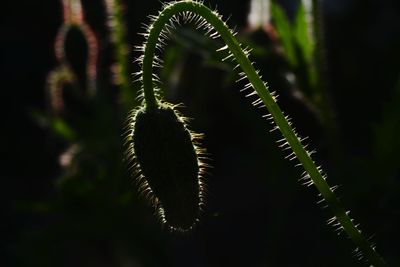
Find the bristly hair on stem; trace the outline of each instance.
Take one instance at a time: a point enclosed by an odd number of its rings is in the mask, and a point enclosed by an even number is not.
[[[163,64],[155,52],[162,50],[163,45],[170,35],[171,31],[182,23],[192,22],[196,24],[198,29],[204,29],[207,35],[213,38],[221,38],[226,45],[217,51],[229,51],[229,55],[224,60],[234,60],[242,70],[239,80],[249,80],[243,90],[248,98],[252,98],[252,104],[257,107],[265,107],[270,112],[264,116],[274,125],[271,131],[279,130],[283,137],[278,144],[283,150],[290,150],[285,158],[291,161],[298,160],[297,166],[302,167],[304,171],[301,179],[306,186],[314,185],[327,205],[332,209],[334,216],[328,220],[328,224],[333,225],[338,232],[345,231],[356,245],[358,250],[372,266],[387,266],[375,249],[364,236],[349,216],[349,212],[345,210],[334,192],[336,187],[329,187],[321,167],[316,165],[311,156],[316,151],[307,151],[304,142],[305,138],[300,137],[291,125],[290,118],[282,112],[276,101],[276,95],[269,91],[267,84],[261,78],[253,63],[249,59],[249,49],[244,49],[235,37],[235,33],[229,29],[218,13],[204,6],[202,2],[187,0],[166,3],[157,16],[151,16],[151,22],[143,34],[147,40],[137,49],[144,54],[137,60],[143,69],[137,74],[142,85],[144,104],[139,113],[135,113],[136,120],[141,112],[148,112],[153,113],[165,109],[163,103],[156,94],[159,80],[153,72],[153,67],[159,67]],[[136,122],[128,130],[132,141],[128,153],[131,158],[139,151],[135,147],[140,140],[134,140]],[[160,166],[152,166],[156,168]]]

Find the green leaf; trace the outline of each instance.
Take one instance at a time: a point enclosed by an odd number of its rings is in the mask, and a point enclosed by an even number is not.
[[[290,64],[295,66],[299,63],[296,57],[296,53],[294,44],[293,39],[293,31],[291,23],[284,10],[276,3],[272,2],[271,9],[272,16],[275,27],[278,34],[278,37],[284,49],[286,57]]]
[[[301,3],[298,8],[296,13],[293,28],[294,26],[294,37],[295,41],[303,56],[309,64],[311,62],[313,54],[313,46],[314,44],[312,38],[312,31],[311,18],[311,14],[307,14],[307,12],[303,3]]]
[[[51,126],[54,132],[58,135],[68,140],[74,140],[76,136],[76,135],[72,128],[70,128],[68,124],[64,121],[62,119],[56,118],[54,119],[53,120]]]

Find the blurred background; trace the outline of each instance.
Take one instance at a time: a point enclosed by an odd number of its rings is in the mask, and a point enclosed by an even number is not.
[[[208,178],[207,205],[199,226],[194,232],[183,235],[170,234],[159,225],[145,199],[139,196],[123,158],[123,128],[128,110],[138,104],[135,97],[140,86],[129,74],[140,70],[134,59],[140,55],[133,47],[142,43],[142,23],[149,23],[148,15],[157,13],[163,5],[157,0],[123,1],[123,10],[113,9],[112,1],[82,1],[84,17],[74,16],[80,27],[65,28],[68,34],[62,35],[63,9],[60,0],[29,1],[6,1],[1,2],[0,29],[0,62],[2,114],[1,149],[2,212],[0,266],[120,266],[124,267],[179,266],[364,266],[353,254],[354,246],[344,234],[339,235],[325,222],[333,213],[318,203],[319,198],[315,188],[302,186],[298,180],[302,171],[284,158],[286,154],[277,148],[278,133],[268,133],[272,126],[262,117],[267,111],[254,108],[241,90],[246,83],[234,82],[238,77],[232,62],[219,62],[225,55],[214,51],[224,45],[218,40],[211,40],[189,26],[178,28],[171,36],[162,55],[164,66],[159,72],[164,97],[174,103],[184,102],[183,114],[194,118],[190,128],[205,134],[204,145],[211,155],[213,167]],[[310,148],[319,151],[313,156],[327,173],[329,185],[340,185],[336,192],[364,232],[391,266],[400,266],[399,248],[400,200],[400,105],[400,2],[393,0],[325,0],[320,8],[319,16],[312,21],[308,1],[285,0],[272,2],[256,0],[210,0],[204,2],[218,11],[238,33],[238,39],[253,50],[251,58],[271,88],[279,94],[279,106],[291,116],[300,135],[309,137]],[[125,28],[110,28],[109,17],[121,18],[122,14]],[[122,35],[126,43],[117,42]],[[56,35],[61,42],[55,46]],[[87,67],[87,57],[92,64]]]

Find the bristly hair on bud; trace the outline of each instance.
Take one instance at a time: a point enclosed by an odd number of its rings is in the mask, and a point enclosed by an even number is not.
[[[191,132],[187,126],[188,119],[183,117],[177,110],[175,105],[164,102],[153,108],[142,107],[133,111],[129,119],[127,134],[127,156],[139,187],[140,193],[145,196],[156,209],[160,221],[172,231],[185,232],[193,229],[198,221],[204,201],[204,175],[207,164],[202,161],[206,159],[204,149],[200,148],[200,140],[202,135]]]

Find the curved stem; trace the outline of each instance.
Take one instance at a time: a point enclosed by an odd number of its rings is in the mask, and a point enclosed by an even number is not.
[[[81,1],[79,0],[62,0],[63,16],[63,23],[58,31],[55,43],[55,51],[58,62],[68,63],[66,56],[65,48],[67,35],[71,29],[75,28],[80,31],[87,44],[88,50],[86,69],[87,89],[90,96],[92,96],[96,93],[97,83],[97,64],[99,48],[98,47],[98,42],[95,34],[89,25],[85,22]]]
[[[144,55],[142,69],[142,78],[146,107],[152,108],[157,106],[157,100],[154,94],[152,72],[155,49],[160,34],[163,28],[174,15],[179,13],[188,11],[200,16],[206,20],[220,35],[246,75],[252,86],[271,114],[278,128],[297,157],[308,175],[307,176],[315,185],[321,195],[332,209],[337,221],[348,235],[374,266],[386,266],[386,264],[380,256],[356,227],[321,173],[319,168],[315,164],[292,128],[266,86],[257,73],[252,64],[230,30],[218,15],[200,3],[186,0],[167,5],[159,14],[150,26],[148,34],[148,38],[144,48]]]

